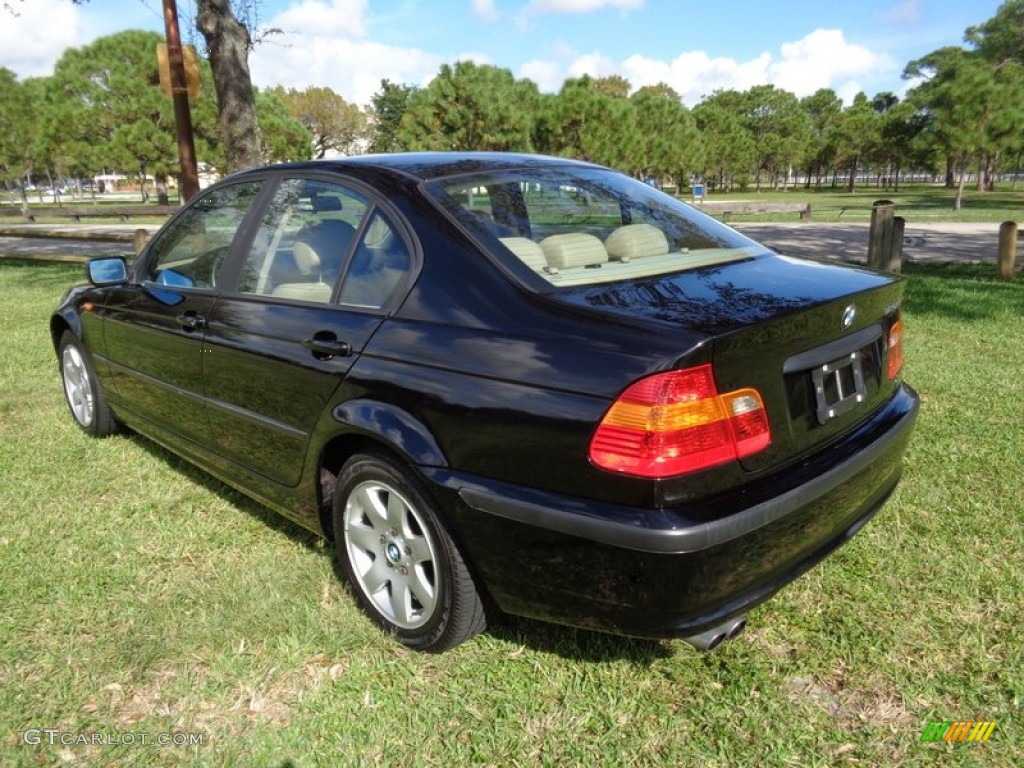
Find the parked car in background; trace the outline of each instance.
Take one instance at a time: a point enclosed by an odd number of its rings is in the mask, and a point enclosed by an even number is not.
[[[740,633],[749,611],[844,543],[880,508],[897,484],[919,401],[902,379],[901,277],[783,257],[644,183],[588,163],[528,155],[440,153],[361,157],[260,168],[233,175],[203,192],[165,225],[131,266],[111,257],[88,264],[89,284],[71,289],[49,320],[70,413],[87,433],[101,437],[127,425],[331,541],[356,599],[372,620],[410,647],[434,652],[453,647],[484,628],[488,609],[628,635],[683,638],[704,649]]]

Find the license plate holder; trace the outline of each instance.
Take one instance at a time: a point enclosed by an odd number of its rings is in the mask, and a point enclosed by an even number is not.
[[[866,398],[866,387],[860,350],[845,356],[820,365],[811,370],[811,375],[814,386],[816,402],[816,413],[819,424],[824,424],[864,402]]]

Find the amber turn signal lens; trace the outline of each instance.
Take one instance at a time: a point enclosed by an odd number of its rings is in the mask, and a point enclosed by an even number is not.
[[[903,334],[902,322],[898,320],[890,328],[888,339],[887,377],[891,380],[897,379],[902,369],[904,361]]]

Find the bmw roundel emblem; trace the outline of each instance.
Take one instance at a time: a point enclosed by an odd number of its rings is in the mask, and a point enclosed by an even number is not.
[[[842,316],[842,329],[844,330],[849,328],[852,324],[856,315],[856,305],[850,304],[844,310]]]

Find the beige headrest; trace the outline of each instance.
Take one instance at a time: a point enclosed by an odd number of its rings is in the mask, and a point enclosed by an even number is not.
[[[293,244],[292,251],[297,267],[301,274],[306,275],[311,275],[319,273],[321,262],[320,258],[314,249],[307,243],[301,241],[297,241]]]
[[[608,262],[608,254],[602,242],[595,236],[584,233],[567,233],[548,237],[541,241],[540,245],[550,266],[562,269],[600,264]]]
[[[521,261],[536,271],[543,272],[549,266],[544,251],[539,244],[525,237],[505,237],[500,239],[503,245],[511,251]]]
[[[639,223],[622,226],[611,233],[605,242],[606,249],[611,259],[625,262],[637,258],[667,254],[669,250],[669,245],[665,234],[655,226],[645,223]]]

